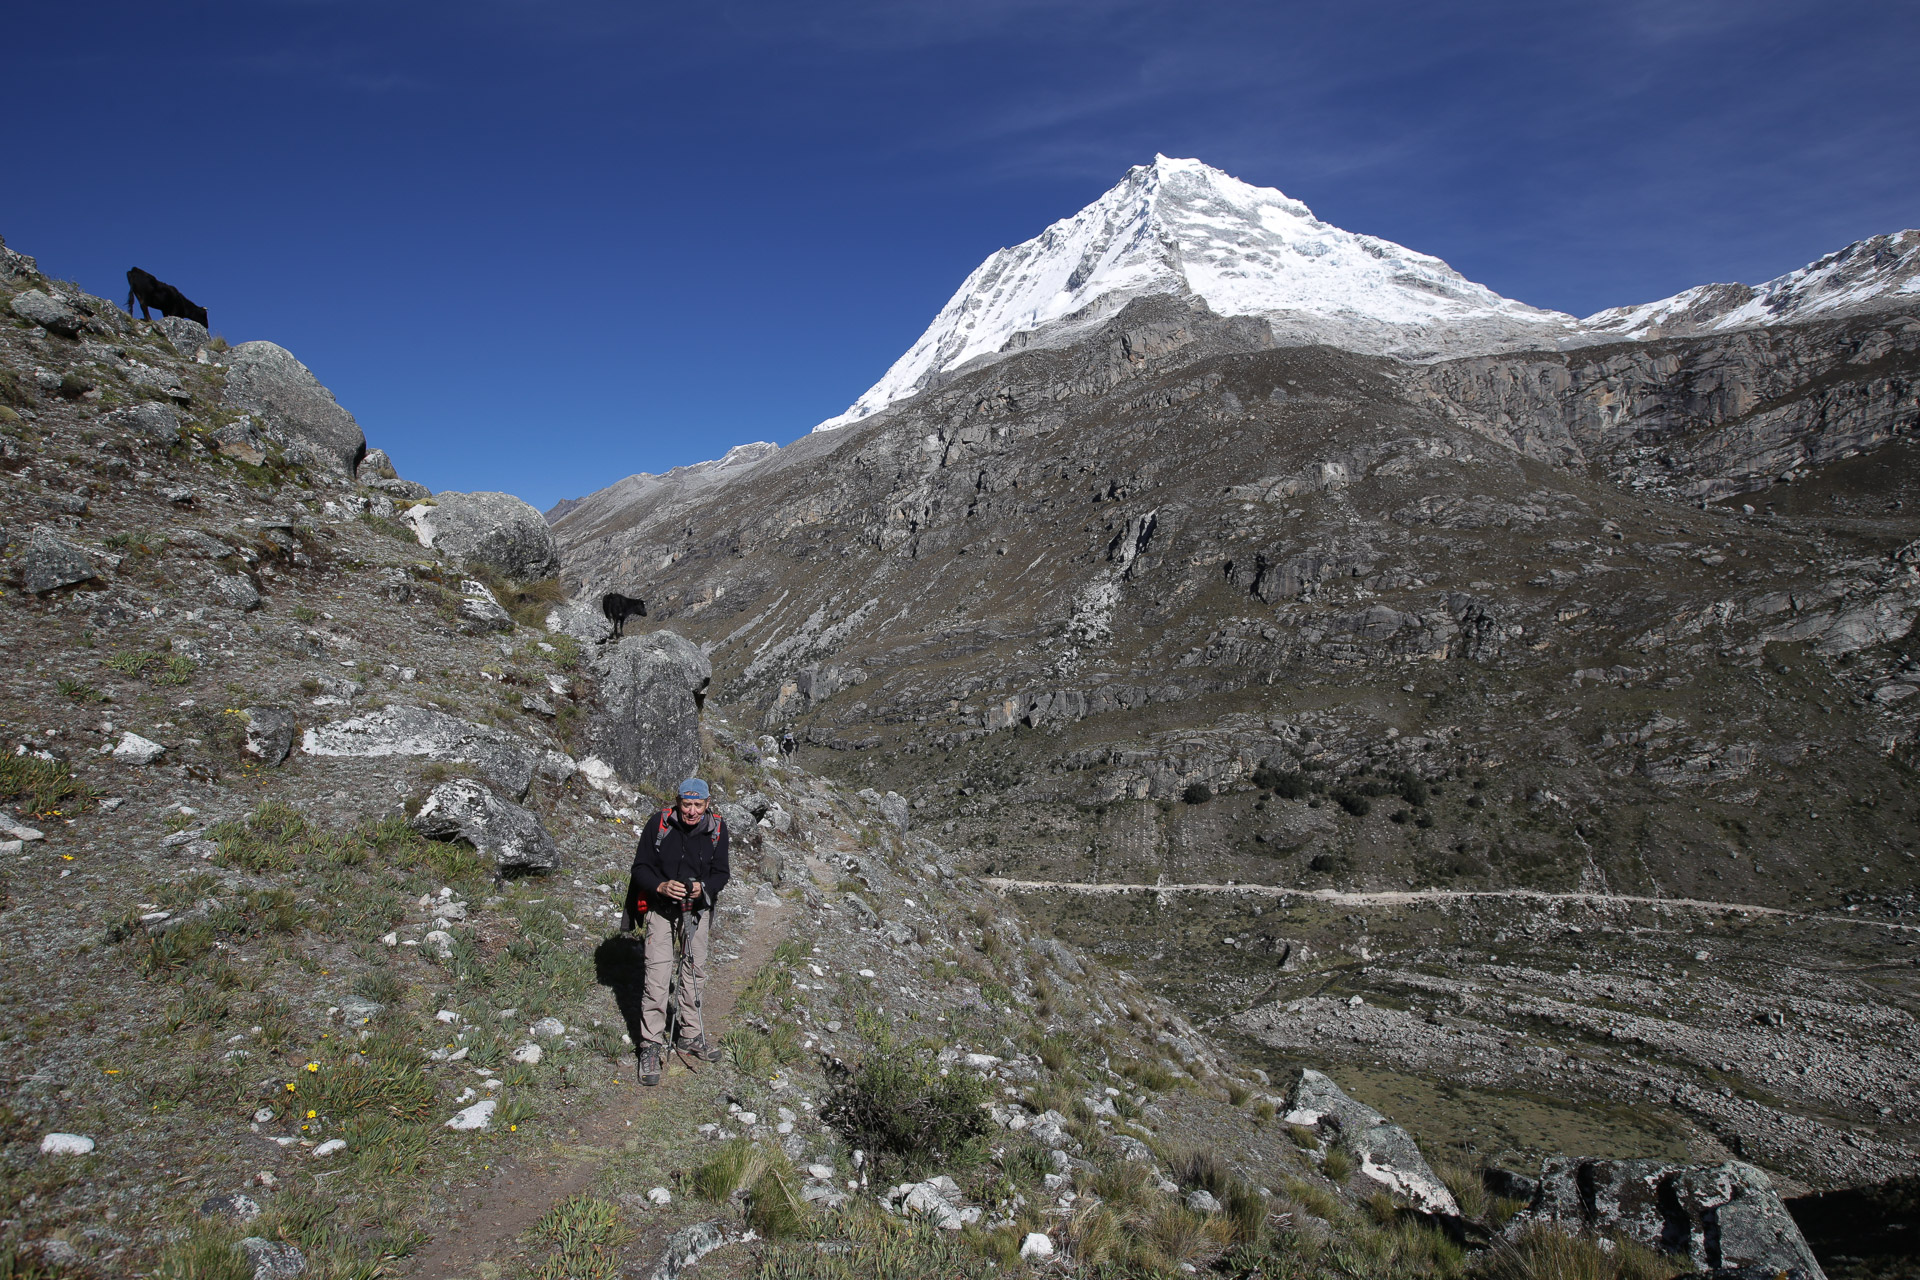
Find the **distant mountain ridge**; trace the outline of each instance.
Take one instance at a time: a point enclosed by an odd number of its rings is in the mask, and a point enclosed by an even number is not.
[[[1813,263],[1758,286],[1721,283],[1697,286],[1657,302],[1604,310],[1581,321],[1589,329],[1614,336],[1649,340],[1838,317],[1906,302],[1920,303],[1920,230],[1907,230],[1858,241]]]

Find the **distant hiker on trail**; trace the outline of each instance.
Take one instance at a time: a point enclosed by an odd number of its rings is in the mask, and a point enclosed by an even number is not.
[[[705,781],[689,777],[677,787],[677,803],[652,816],[640,834],[631,871],[625,928],[646,925],[639,1061],[640,1084],[650,1086],[659,1084],[668,1047],[703,1061],[716,1061],[718,1054],[705,1033],[701,1002],[706,975],[711,919],[718,896],[729,880],[729,835],[719,814],[709,811],[710,791]],[[667,1021],[670,982],[677,976],[675,1032],[669,1040]]]
[[[783,757],[790,758],[797,749],[797,744],[790,729],[785,731],[779,745]]]

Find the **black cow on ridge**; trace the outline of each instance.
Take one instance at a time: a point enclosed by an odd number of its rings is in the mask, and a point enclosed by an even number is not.
[[[189,318],[204,327],[208,324],[208,314],[205,308],[194,304],[175,287],[159,280],[149,273],[136,267],[126,272],[131,291],[125,308],[131,313],[137,300],[143,319],[151,320],[149,308],[160,310],[163,316]]]
[[[626,618],[633,616],[645,617],[647,613],[645,600],[625,596],[618,593],[610,592],[603,596],[602,605],[603,616],[614,626],[614,637],[622,637]]]

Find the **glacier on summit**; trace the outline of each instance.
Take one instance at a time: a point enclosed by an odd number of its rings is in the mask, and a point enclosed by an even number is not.
[[[1029,345],[1063,345],[1139,296],[1169,294],[1200,298],[1218,315],[1264,317],[1281,344],[1327,343],[1351,350],[1415,360],[1589,340],[1571,315],[1532,308],[1466,279],[1440,259],[1379,238],[1351,233],[1316,219],[1306,205],[1275,189],[1253,186],[1196,160],[1156,156],[1084,209],[1019,245],[999,250],[972,272],[916,343],[849,410],[815,428],[822,431],[856,422],[971,365]]]
[[[1066,346],[1140,296],[1163,294],[1198,299],[1219,316],[1256,316],[1268,322],[1278,345],[1322,344],[1415,362],[1526,349],[1560,349],[1624,340],[1649,340],[1826,318],[1920,301],[1920,230],[1873,236],[1760,286],[1711,283],[1641,306],[1610,308],[1583,319],[1510,300],[1462,276],[1440,259],[1379,238],[1346,231],[1316,219],[1306,205],[1277,190],[1248,184],[1197,160],[1155,156],[1082,210],[1024,243],[996,251],[971,273],[912,347],[846,411],[814,428],[824,432],[859,421],[960,373],[1024,348]]]

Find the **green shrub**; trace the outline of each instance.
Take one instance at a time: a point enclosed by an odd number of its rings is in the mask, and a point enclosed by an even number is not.
[[[869,1055],[849,1081],[830,1096],[821,1113],[823,1120],[843,1134],[852,1145],[872,1152],[877,1161],[914,1174],[933,1164],[951,1164],[967,1154],[991,1124],[981,1105],[988,1097],[987,1085],[969,1071],[940,1076],[930,1063],[904,1049],[881,1049]]]
[[[1334,790],[1331,795],[1337,804],[1347,813],[1356,817],[1365,817],[1371,811],[1371,800],[1366,796],[1358,792],[1342,788]]]
[[[1209,802],[1213,797],[1213,792],[1207,784],[1199,782],[1189,783],[1182,793],[1182,800],[1189,805],[1196,805]]]

